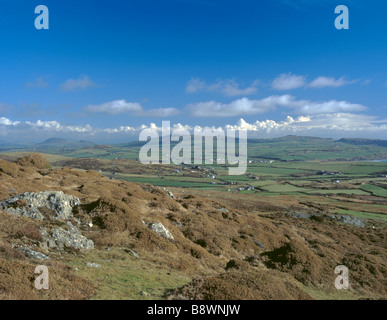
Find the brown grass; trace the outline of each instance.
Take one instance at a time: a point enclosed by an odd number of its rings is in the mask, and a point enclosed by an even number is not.
[[[175,294],[184,297],[212,299],[310,299],[300,284],[328,292],[334,292],[335,266],[342,264],[349,266],[352,290],[359,296],[372,297],[386,297],[387,259],[387,249],[385,245],[385,227],[372,228],[358,228],[346,225],[341,225],[324,218],[319,221],[291,218],[283,214],[286,210],[286,203],[279,201],[263,200],[258,197],[247,197],[227,194],[227,198],[205,191],[212,197],[205,197],[197,190],[194,195],[184,194],[184,198],[172,201],[164,191],[149,185],[133,184],[125,181],[109,180],[92,170],[82,171],[67,168],[57,169],[37,169],[30,166],[30,161],[16,163],[0,160],[0,201],[14,194],[30,191],[60,190],[80,198],[82,205],[73,213],[82,223],[81,232],[94,241],[98,250],[104,250],[108,247],[127,247],[141,253],[141,259],[158,265],[165,270],[175,270],[183,272],[190,277],[200,277],[191,284]],[[10,244],[36,244],[40,240],[38,231],[39,223],[30,219],[1,214],[0,225],[0,258],[9,260],[1,270],[11,270],[11,264],[15,265],[15,273],[8,274],[8,281],[13,281],[13,289],[6,291],[0,285],[0,291],[14,298],[41,297],[30,288],[30,282],[24,283],[30,274],[31,261],[23,259]],[[47,294],[44,298],[60,297],[67,298],[88,298],[92,292],[91,285],[86,285],[87,291],[77,291],[68,281],[74,275],[71,271],[58,267],[57,293]],[[143,224],[142,220],[146,222],[160,222],[173,234],[175,241],[168,240],[156,234]],[[235,260],[235,266],[225,269],[230,260]],[[95,224],[91,229],[87,225],[90,220]],[[220,208],[228,208],[228,213],[219,211]],[[68,284],[70,292],[64,290]],[[288,204],[295,206],[295,201]]]

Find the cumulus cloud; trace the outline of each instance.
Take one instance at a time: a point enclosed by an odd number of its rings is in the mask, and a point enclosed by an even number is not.
[[[260,81],[256,80],[250,84],[252,85],[245,88],[240,88],[240,84],[239,84],[233,79],[224,80],[220,80],[212,84],[208,84],[204,81],[197,78],[192,78],[188,83],[186,87],[186,92],[191,94],[201,92],[217,92],[229,97],[240,96],[244,96],[253,94],[257,92],[257,87]]]
[[[83,126],[67,125],[62,125],[60,122],[56,121],[46,121],[36,120],[38,121],[34,122],[27,121],[24,123],[32,128],[58,132],[73,132],[80,133],[91,132],[93,131],[92,127],[88,124],[87,124]]]
[[[335,88],[340,87],[357,82],[356,80],[350,81],[345,79],[345,77],[340,77],[342,78],[336,79],[331,77],[327,77],[321,76],[313,80],[309,85],[309,87],[316,88],[333,87]]]
[[[21,122],[17,121],[12,121],[9,119],[4,117],[0,117],[0,125],[5,126],[15,126],[19,124]]]
[[[120,100],[116,100],[104,103],[97,105],[90,105],[85,108],[87,112],[96,113],[102,113],[111,115],[115,115],[133,112],[137,112],[142,111],[142,105],[136,102],[127,102],[126,100],[122,99]]]
[[[188,105],[187,107],[192,116],[199,117],[228,117],[260,114],[275,110],[278,107],[284,107],[293,109],[294,112],[300,114],[316,114],[327,113],[350,112],[357,112],[367,110],[367,109],[364,105],[350,103],[346,101],[339,101],[333,100],[322,102],[317,102],[306,100],[296,100],[292,95],[274,95],[260,100],[250,100],[246,98],[239,99],[227,104],[214,101],[202,102]]]
[[[336,113],[334,114],[322,114],[310,116],[302,116],[295,118],[289,116],[283,121],[276,121],[272,120],[256,121],[252,123],[248,123],[244,119],[240,119],[236,125],[227,125],[226,128],[231,128],[235,130],[248,130],[250,138],[257,137],[277,137],[290,134],[301,135],[319,136],[324,137],[341,137],[345,136],[377,138],[381,134],[387,134],[387,121],[381,121],[372,116],[362,115],[347,113]]]
[[[179,112],[179,110],[172,108],[161,108],[155,109],[145,110],[140,103],[136,102],[128,102],[124,99],[107,102],[97,105],[90,105],[84,108],[85,112],[96,113],[100,113],[110,115],[131,114],[137,116],[167,117],[177,115]]]
[[[197,103],[188,105],[187,107],[190,112],[193,116],[200,117],[229,117],[243,115],[249,115],[260,114],[272,111],[278,106],[285,105],[289,104],[293,98],[288,95],[283,95],[281,96],[271,96],[264,99],[258,100],[250,100],[245,97],[241,99],[236,100],[228,104],[224,104],[219,102],[214,101],[202,102]]]
[[[288,74],[283,73],[273,80],[272,84],[272,88],[276,90],[289,90],[299,88],[305,86],[305,78],[304,76],[294,75],[290,73],[286,73]]]
[[[332,87],[336,88],[351,84],[358,82],[358,80],[348,80],[343,76],[338,79],[331,77],[319,76],[309,83],[306,80],[306,76],[299,75],[295,75],[290,73],[283,73],[273,80],[272,84],[272,88],[276,90],[289,90],[304,87],[317,88],[321,88]],[[370,80],[363,82],[367,85],[370,81]]]
[[[195,126],[179,123],[175,124],[171,123],[172,130],[187,130],[193,133],[195,129],[201,129],[224,130],[230,129],[239,130],[247,130],[249,138],[264,138],[277,137],[291,134],[327,137],[361,137],[376,138],[387,135],[387,120],[382,120],[373,116],[348,113],[329,113],[327,114],[301,115],[297,117],[287,116],[283,121],[278,121],[269,119],[263,120],[259,120],[249,123],[242,118],[235,124],[227,124],[221,127]],[[121,126],[114,128],[95,128],[88,124],[84,125],[65,125],[55,120],[49,121],[21,122],[2,117],[0,120],[0,136],[5,137],[7,142],[15,142],[28,143],[33,138],[35,143],[50,136],[78,139],[91,139],[100,143],[110,141],[115,144],[119,141],[138,140],[139,135],[142,130],[149,128],[161,132],[162,128],[161,124],[150,123],[148,126],[144,124],[136,127],[130,126]]]
[[[63,84],[60,85],[60,89],[67,92],[71,91],[75,91],[85,89],[87,88],[96,86],[96,84],[86,75],[81,75],[76,79],[70,79],[66,80]]]
[[[331,113],[352,112],[359,112],[367,110],[367,107],[360,104],[355,104],[345,101],[330,100],[325,102],[313,102],[305,100],[301,100],[299,101],[295,101],[288,106],[295,107],[295,112],[301,114],[322,114]]]
[[[206,82],[201,80],[197,78],[192,78],[188,83],[186,87],[186,92],[189,93],[196,93],[202,91],[204,91],[207,87]]]

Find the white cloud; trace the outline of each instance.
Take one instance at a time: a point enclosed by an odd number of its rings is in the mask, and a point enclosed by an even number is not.
[[[227,130],[228,128],[238,130],[242,129],[247,130],[249,138],[263,138],[278,137],[291,134],[327,137],[354,137],[377,138],[381,136],[387,136],[387,119],[382,120],[373,116],[348,113],[331,113],[327,114],[303,115],[297,117],[288,116],[282,121],[278,121],[269,119],[257,121],[250,123],[241,118],[236,124],[227,124],[222,127],[209,127],[193,126],[179,123],[175,124],[171,123],[172,130],[178,130],[185,129],[192,133],[194,129],[203,129],[207,128],[215,130]],[[55,120],[49,121],[24,122],[11,120],[3,117],[0,120],[0,135],[8,142],[16,142],[20,143],[39,142],[51,136],[68,138],[69,139],[91,139],[99,143],[123,141],[133,140],[137,140],[142,129],[149,128],[155,129],[161,132],[162,128],[154,123],[147,125],[141,125],[137,127],[129,126],[121,126],[114,128],[96,128],[89,125],[65,125]]]
[[[206,92],[217,92],[229,97],[240,96],[244,96],[253,94],[257,92],[257,87],[260,81],[256,80],[250,84],[252,85],[245,88],[240,88],[240,84],[239,84],[233,79],[224,80],[220,80],[212,84],[208,84],[204,81],[197,78],[192,78],[188,83],[186,87],[186,92],[191,94],[205,91]]]
[[[35,80],[26,84],[27,88],[38,88],[40,89],[45,88],[49,85],[48,84],[44,79],[43,77],[40,77]]]
[[[61,132],[68,132],[83,133],[92,132],[93,128],[88,124],[84,125],[85,126],[66,125],[62,125],[60,122],[56,121],[46,121],[36,120],[38,121],[34,122],[27,121],[24,123],[32,128],[50,131]]]
[[[21,122],[17,121],[12,121],[9,119],[4,117],[0,117],[0,125],[5,126],[15,126],[19,124]]]
[[[291,116],[287,116],[286,120],[278,122],[273,120],[257,121],[252,123],[248,123],[241,118],[236,125],[227,125],[226,128],[231,128],[236,130],[243,129],[248,130],[250,137],[277,137],[290,134],[301,135],[305,135],[327,137],[371,137],[378,138],[378,134],[387,134],[387,121],[381,121],[371,116],[346,113],[337,113],[333,114],[322,114],[310,116],[301,116],[295,119]]]
[[[228,104],[224,104],[216,101],[201,102],[188,105],[187,108],[193,116],[200,117],[228,117],[260,114],[275,110],[278,107],[284,107],[293,109],[295,113],[308,115],[313,114],[329,113],[348,112],[357,112],[367,110],[367,108],[359,104],[355,104],[344,101],[338,101],[334,100],[319,102],[315,102],[307,100],[297,100],[291,95],[275,95],[259,100],[250,100],[247,98],[238,99]]]
[[[140,103],[136,102],[128,102],[124,99],[107,102],[97,105],[90,105],[85,107],[85,111],[92,113],[99,113],[111,115],[128,114],[128,113],[137,116],[167,117],[177,115],[179,112],[179,110],[172,108],[161,108],[155,109],[145,110]]]
[[[363,106],[364,105],[350,103],[346,101],[342,101],[332,100],[324,102],[317,102],[305,101],[301,100],[299,101],[294,101],[293,106],[291,103],[290,107],[295,107],[295,112],[299,114],[325,114],[330,113],[353,112],[359,112],[367,110],[367,107]]]
[[[63,84],[60,85],[60,89],[63,91],[73,91],[85,89],[89,87],[92,87],[97,85],[86,75],[81,75],[76,79],[70,79],[66,80]]]
[[[305,86],[305,78],[304,76],[294,75],[290,73],[286,74],[284,73],[279,76],[273,80],[272,84],[272,88],[276,90],[289,90],[299,88]]]
[[[349,81],[344,78],[346,77],[340,77],[342,78],[336,79],[331,77],[327,77],[321,76],[313,80],[309,85],[309,87],[315,88],[334,87],[336,88],[357,82],[358,81]]]
[[[196,93],[205,90],[206,88],[207,87],[205,82],[197,78],[192,78],[188,83],[186,87],[186,92],[189,93]]]
[[[87,112],[96,113],[102,113],[111,115],[115,115],[133,112],[137,112],[142,111],[142,105],[136,102],[127,102],[126,100],[122,99],[120,100],[116,100],[97,105],[90,105],[85,108]]]
[[[268,112],[274,110],[277,105],[288,105],[292,97],[288,95],[284,95],[282,96],[271,96],[267,98],[259,100],[250,100],[246,98],[239,99],[227,104],[220,103],[215,101],[203,102],[188,105],[187,107],[190,112],[193,116],[200,117],[228,117],[244,115],[249,115],[260,114]]]
[[[276,90],[289,90],[304,87],[317,88],[321,88],[332,87],[336,88],[351,84],[358,82],[358,80],[347,80],[344,76],[337,79],[330,77],[321,76],[316,78],[311,82],[307,84],[306,76],[296,75],[289,73],[284,73],[279,76],[273,80],[272,84],[272,88]],[[372,80],[366,80],[363,84],[368,84]]]

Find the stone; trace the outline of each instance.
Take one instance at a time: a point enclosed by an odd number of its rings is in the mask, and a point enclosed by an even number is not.
[[[89,239],[82,235],[76,227],[72,226],[69,231],[62,228],[55,228],[48,231],[44,229],[41,229],[41,232],[43,239],[47,245],[48,248],[52,249],[56,249],[63,250],[67,248],[71,248],[80,250],[84,249],[85,250],[89,250],[94,248],[94,244],[92,240]]]
[[[139,259],[139,255],[134,251],[130,249],[129,248],[129,252],[136,258]]]
[[[259,248],[264,249],[265,248],[263,244],[260,242],[254,239],[253,241]]]
[[[45,208],[51,210],[53,215],[52,218],[66,220],[73,217],[72,212],[74,207],[81,204],[79,199],[70,195],[67,195],[61,191],[45,191],[43,192],[38,192],[34,193],[30,192],[12,197],[0,202],[0,209],[15,215],[26,216],[42,221],[44,219],[44,215],[40,212],[39,208]],[[24,204],[20,203],[22,199]]]
[[[360,219],[359,218],[347,215],[336,215],[330,214],[329,213],[328,218],[347,224],[359,227],[365,227],[365,223]]]
[[[174,238],[170,231],[162,224],[160,223],[148,223],[142,222],[145,224],[153,231],[157,233],[157,234],[170,240],[174,240]]]
[[[19,251],[24,252],[27,257],[32,259],[41,260],[46,260],[50,258],[48,256],[43,254],[44,253],[37,252],[29,248],[25,247],[22,247],[18,248]]]
[[[175,200],[176,199],[172,192],[165,188],[161,188],[161,190],[163,190],[170,198]]]
[[[89,267],[95,268],[99,268],[102,266],[100,264],[94,263],[87,263],[86,265]]]

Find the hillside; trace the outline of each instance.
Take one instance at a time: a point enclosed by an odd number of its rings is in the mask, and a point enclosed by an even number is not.
[[[135,184],[120,180],[111,180],[94,171],[65,168],[49,169],[50,164],[40,155],[31,155],[15,162],[0,160],[0,298],[5,299],[259,299],[366,298],[386,297],[387,251],[385,244],[385,223],[375,220],[346,218],[329,212],[322,207],[314,208],[295,202],[282,203],[265,198],[241,196],[236,197],[214,196],[207,192],[190,193],[189,189],[173,194],[168,190],[145,184]],[[335,267],[341,264],[347,265],[351,273],[351,288],[346,292],[338,292],[334,287]],[[50,290],[38,291],[33,287],[34,269],[39,263],[48,266],[50,274]]]
[[[387,140],[367,139],[362,139],[359,138],[355,139],[341,139],[337,141],[348,144],[356,145],[371,146],[376,146],[387,147]]]

